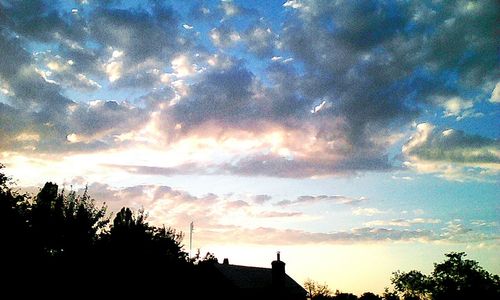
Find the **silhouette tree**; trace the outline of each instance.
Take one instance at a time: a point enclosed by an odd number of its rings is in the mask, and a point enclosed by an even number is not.
[[[325,284],[321,284],[313,280],[309,279],[307,279],[304,283],[304,287],[309,294],[310,298],[314,300],[330,299],[332,294],[326,283]]]
[[[16,192],[11,186],[13,184],[11,179],[1,172],[4,166],[0,163],[0,233],[1,241],[0,253],[5,260],[10,260],[28,256],[29,252],[32,248],[31,246],[30,226],[28,222],[29,214],[29,203],[27,195]]]
[[[71,255],[81,255],[90,251],[94,248],[98,238],[98,233],[103,230],[109,222],[109,218],[106,215],[106,206],[97,207],[94,200],[89,196],[86,188],[82,196],[77,196],[75,192],[71,192],[63,201],[64,230],[63,234],[67,242],[66,254]]]
[[[341,300],[357,300],[358,298],[357,296],[351,293],[344,293],[337,290],[335,293],[335,295],[330,299]]]
[[[411,300],[426,299],[431,292],[432,288],[432,283],[430,278],[420,272],[420,271],[413,270],[406,273],[398,271],[393,273],[393,277],[391,280],[394,286],[395,286],[395,290],[402,294],[404,300]]]
[[[147,216],[141,209],[136,215],[128,208],[124,207],[117,213],[110,230],[102,235],[102,241],[113,256],[129,258],[152,258],[156,259],[160,258],[175,261],[187,261],[187,254],[182,249],[182,244],[183,234],[171,228],[159,227],[150,226],[146,221]]]
[[[445,299],[500,299],[500,281],[498,275],[492,275],[479,266],[478,262],[463,258],[467,255],[463,252],[453,252],[445,255],[448,259],[442,263],[435,264],[432,275],[434,286],[432,294],[434,299],[438,300]]]
[[[100,263],[109,266],[111,270],[108,282],[111,287],[127,297],[127,293],[122,288],[127,287],[160,287],[164,290],[168,290],[169,297],[175,298],[184,292],[187,282],[187,278],[193,278],[193,267],[188,261],[188,254],[182,250],[182,243],[183,234],[171,228],[150,226],[146,221],[147,215],[141,210],[135,213],[129,208],[123,207],[116,215],[109,229],[102,233],[98,247],[102,257]],[[143,291],[140,295],[143,299],[149,292],[153,298],[153,290]]]
[[[466,255],[463,251],[459,253],[453,252],[446,255],[447,260],[439,264],[434,264],[434,270],[430,276],[427,276],[418,271],[402,272],[395,272],[391,280],[395,287],[395,290],[402,294],[403,299],[425,299],[429,298],[434,300],[451,299],[465,300],[466,299],[500,299],[500,278],[496,275],[492,275],[480,267],[476,261],[463,259]]]
[[[388,291],[390,290],[386,287],[383,294],[383,299],[386,300],[400,300],[400,298],[397,293],[393,291]]]
[[[3,277],[1,287],[7,287],[18,295],[28,287],[39,294],[72,296],[77,290],[80,296],[88,295],[94,297],[91,287],[101,281],[104,295],[115,298],[137,296],[144,298],[156,296],[158,288],[168,289],[170,298],[178,298],[187,288],[188,278],[194,278],[194,266],[188,263],[187,253],[182,250],[182,243],[183,234],[171,228],[150,226],[143,211],[136,213],[127,208],[121,209],[110,225],[105,210],[105,205],[98,207],[85,190],[83,194],[59,192],[57,184],[47,182],[35,197],[19,193],[11,187],[12,182],[2,171],[3,167],[0,163],[0,249]],[[143,287],[156,287],[147,290]]]
[[[382,300],[383,298],[371,292],[364,292],[359,298],[359,300]]]
[[[199,248],[197,251],[197,252],[194,257],[190,259],[190,262],[193,264],[197,265],[216,264],[218,263],[218,260],[214,253],[208,252],[207,251],[204,257],[201,257],[200,250]]]
[[[57,185],[50,182],[47,182],[37,195],[31,207],[31,226],[38,255],[46,257],[90,256],[97,239],[97,232],[103,229],[108,222],[106,215],[106,206],[96,207],[94,200],[89,197],[86,190],[82,196],[77,196],[73,191],[66,196],[63,190],[60,194]]]

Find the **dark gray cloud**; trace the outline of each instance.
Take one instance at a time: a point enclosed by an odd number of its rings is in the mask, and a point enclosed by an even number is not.
[[[161,6],[154,6],[150,12],[142,10],[98,9],[93,13],[91,22],[89,27],[92,38],[99,42],[102,47],[108,47],[125,52],[125,56],[130,60],[130,63],[140,63],[149,58],[156,58],[161,59],[168,58],[176,48],[177,42],[177,21],[172,10]]]
[[[76,73],[89,74],[87,73],[95,74],[99,73],[100,57],[103,54],[101,49],[86,46],[87,44],[92,39],[89,33],[89,23],[87,18],[83,18],[68,11],[62,11],[50,2],[39,0],[32,1],[9,1],[5,2],[2,8],[6,13],[5,25],[8,30],[15,33],[24,42],[38,42],[53,46],[55,51],[66,60],[71,60],[75,63],[72,67]]]
[[[129,131],[147,120],[147,114],[144,109],[137,108],[126,102],[106,101],[96,101],[89,103],[76,103],[65,96],[65,89],[88,91],[100,88],[99,81],[106,77],[114,76],[113,85],[126,84],[130,87],[137,86],[149,86],[158,82],[158,68],[170,59],[178,44],[176,29],[176,20],[171,10],[158,4],[151,7],[151,11],[141,10],[127,11],[100,6],[90,11],[83,17],[62,11],[43,1],[2,2],[2,10],[6,16],[2,21],[0,36],[0,49],[3,57],[0,63],[0,79],[5,97],[0,110],[3,141],[1,147],[7,149],[49,151],[86,151],[108,147],[115,144],[114,135]],[[42,49],[50,49],[31,53],[27,50],[33,41]]]
[[[56,6],[49,2],[41,0],[35,0],[31,1],[2,1],[2,9],[7,17],[5,22],[11,29],[19,34],[24,38],[41,42],[49,43],[59,41],[65,42],[70,41],[78,43],[84,41],[86,37],[85,22],[81,19],[71,13],[71,11],[62,11]]]
[[[272,131],[282,139],[276,149],[257,149],[238,155],[230,163],[214,164],[208,172],[254,176],[307,177],[394,169],[388,153],[394,142],[394,134],[426,110],[446,109],[445,116],[479,116],[476,105],[485,94],[489,98],[498,78],[496,21],[499,9],[497,1],[487,0],[479,2],[453,1],[430,3],[418,1],[305,1],[285,7],[288,12],[285,22],[268,24],[256,11],[231,2],[194,4],[186,22],[202,29],[194,35],[180,30],[180,14],[158,1],[126,9],[112,2],[83,4],[75,15],[45,1],[1,1],[0,80],[2,92],[0,111],[1,136],[5,138],[2,148],[53,150],[97,149],[118,146],[115,136],[141,127],[159,110],[158,124],[168,143],[193,134],[226,137],[236,131],[257,139]],[[424,144],[406,153],[429,160],[498,162],[497,152],[483,149],[498,149],[498,145],[480,146],[480,154],[463,154],[485,140],[450,133],[446,138],[438,136]],[[94,91],[101,86],[108,90],[140,90],[145,95],[132,104],[122,101],[98,101],[86,104],[76,103],[67,97],[76,91]],[[132,172],[154,172],[168,174],[179,172],[199,172],[205,165],[171,169],[128,168]],[[175,67],[172,60],[180,55],[186,58]],[[218,49],[213,49],[204,33],[210,35]],[[463,99],[455,109],[449,99]],[[242,47],[228,47],[240,40]]]
[[[46,151],[75,150],[86,151],[93,149],[103,148],[105,144],[101,141],[94,141],[90,143],[85,139],[85,144],[69,144],[68,135],[74,134],[88,136],[97,135],[118,126],[124,127],[136,125],[141,121],[141,111],[116,102],[96,102],[92,105],[73,102],[62,94],[62,89],[57,83],[48,78],[44,71],[37,69],[33,57],[22,47],[20,39],[11,36],[8,31],[3,30],[0,35],[0,48],[4,58],[0,63],[0,80],[5,85],[8,92],[6,99],[9,103],[2,105],[0,110],[2,130],[2,135],[5,139],[1,146],[14,149],[31,151],[35,149],[39,151]]]
[[[152,87],[158,80],[155,70],[162,70],[181,47],[187,50],[188,46],[178,37],[177,18],[171,9],[156,3],[149,11],[140,9],[134,10],[129,10],[101,8],[92,13],[89,29],[92,39],[96,41],[102,50],[109,49],[108,54],[109,59],[105,68],[114,86],[119,87]]]
[[[134,128],[143,123],[147,120],[147,116],[144,111],[129,104],[125,103],[118,103],[115,101],[95,101],[88,104],[80,104],[71,110],[68,117],[69,129],[72,133],[90,136],[97,134],[104,133],[108,134],[126,132]]]
[[[101,78],[105,76],[110,78],[115,87],[150,87],[159,81],[154,71],[166,66],[174,54],[181,48],[186,51],[189,47],[188,41],[181,39],[178,33],[178,21],[173,10],[158,2],[152,2],[148,8],[140,8],[127,10],[118,8],[110,3],[103,2],[87,6],[81,12],[74,14],[69,11],[63,11],[49,2],[39,0],[24,2],[9,2],[2,6],[8,17],[5,22],[7,27],[24,41],[44,43],[50,46],[65,62],[71,60],[73,64],[70,68],[73,72],[72,76],[78,79],[79,73],[87,77],[92,76]],[[110,75],[112,68],[108,64],[115,63],[114,72],[115,76]],[[120,53],[120,58],[112,56]]]
[[[100,89],[101,85],[94,80],[83,74],[96,69],[96,67],[81,67],[82,63],[88,63],[85,58],[79,58],[71,59],[72,55],[64,55],[65,59],[58,54],[54,54],[51,52],[43,52],[35,53],[34,58],[34,62],[37,63],[38,67],[43,67],[44,72],[49,79],[55,82],[64,88],[68,88],[75,89],[81,92],[91,92]],[[79,63],[74,63],[76,59]]]
[[[0,33],[0,47],[3,57],[0,63],[0,79],[8,85],[8,90],[12,93],[11,104],[16,107],[29,108],[36,104],[41,107],[37,110],[51,110],[55,112],[62,112],[71,101],[60,94],[61,89],[58,85],[44,79],[42,75],[35,69],[31,56],[22,46],[19,39],[15,37],[8,31],[2,30]]]
[[[352,175],[358,171],[374,170],[379,171],[386,171],[392,169],[387,157],[375,155],[375,157],[352,157],[346,156],[336,159],[317,157],[309,157],[302,159],[293,159],[277,155],[258,155],[256,156],[249,156],[224,165],[219,166],[221,171],[231,174],[246,176],[264,176],[279,177],[304,178],[317,176],[344,175]]]
[[[171,168],[165,167],[142,166],[140,165],[122,165],[106,164],[105,167],[111,168],[124,171],[130,173],[137,174],[154,175],[169,176],[183,174],[191,174],[198,173],[202,171],[202,167],[197,164],[185,164]]]
[[[410,121],[416,116],[421,105],[431,105],[431,96],[450,96],[459,94],[457,86],[443,81],[443,75],[451,73],[458,77],[457,84],[477,86],[483,84],[489,85],[498,75],[498,68],[491,67],[497,64],[495,44],[499,41],[494,32],[494,21],[499,4],[495,1],[473,2],[442,2],[433,6],[422,2],[372,1],[302,1],[302,6],[292,13],[280,38],[285,48],[291,51],[296,59],[303,62],[305,68],[301,89],[307,98],[326,98],[333,102],[331,115],[345,117],[347,134],[353,144],[362,147],[370,147],[369,138],[372,132]]]
[[[425,53],[424,57],[426,65],[435,70],[444,70],[455,69],[458,73],[460,82],[467,87],[476,87],[498,79],[499,69],[491,66],[498,65],[498,53],[496,48],[499,40],[496,28],[498,21],[498,12],[500,8],[498,1],[458,1],[456,2],[443,2],[439,8],[435,10],[435,15],[423,18],[421,22],[416,22],[416,26],[434,28],[434,32],[429,36],[421,51]],[[417,7],[417,11],[424,8]]]
[[[461,163],[487,163],[500,164],[500,141],[483,137],[476,135],[469,135],[459,130],[450,129],[440,130],[428,124],[420,124],[417,132],[403,147],[404,154],[408,156],[414,156],[420,159],[428,161],[437,161]]]
[[[247,47],[247,51],[254,54],[259,58],[268,59],[272,57],[276,47],[277,37],[271,30],[269,26],[265,26],[265,24],[256,23],[252,26],[249,26],[245,31],[242,38]]]
[[[33,150],[33,144],[42,141],[47,145],[58,143],[65,137],[64,132],[66,125],[64,121],[68,107],[75,103],[62,95],[60,87],[56,84],[47,80],[34,66],[31,55],[24,50],[19,39],[6,30],[0,30],[0,51],[3,57],[0,61],[0,81],[5,87],[7,91],[6,99],[7,103],[2,103],[0,110],[0,122],[2,126],[2,134],[5,139],[1,147],[13,148],[17,146],[25,147],[30,146],[26,150]],[[29,139],[17,138],[23,132],[33,137]]]
[[[240,64],[236,64],[227,69],[215,70],[206,74],[203,79],[189,87],[189,95],[174,106],[172,112],[177,123],[182,124],[183,130],[188,130],[209,121],[213,121],[217,122],[222,126],[235,126],[242,121],[250,119],[258,114],[253,107],[252,95],[253,97],[252,85],[254,81],[254,75]]]
[[[305,178],[319,176],[329,176],[334,175],[351,176],[358,172],[369,170],[378,171],[387,171],[393,168],[389,163],[387,157],[382,158],[376,157],[369,158],[355,157],[343,157],[334,159],[317,157],[309,157],[301,159],[294,159],[272,154],[252,156],[247,155],[242,158],[229,163],[189,163],[171,167],[159,167],[127,165],[106,165],[129,173],[168,176],[183,174],[203,174],[212,175],[216,174],[246,176],[262,176],[292,178]]]

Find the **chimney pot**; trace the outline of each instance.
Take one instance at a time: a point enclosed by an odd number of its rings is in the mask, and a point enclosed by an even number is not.
[[[285,279],[286,275],[285,270],[285,264],[284,262],[280,260],[280,253],[278,250],[277,255],[277,260],[271,263],[272,267],[272,284],[274,288],[280,289],[284,287]]]
[[[228,258],[224,258],[223,261],[223,265],[229,265],[229,261]]]

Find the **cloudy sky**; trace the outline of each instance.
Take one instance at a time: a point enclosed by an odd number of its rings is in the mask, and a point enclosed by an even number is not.
[[[268,266],[280,249],[289,273],[299,281],[309,278],[328,283],[331,288],[360,293],[367,290],[379,292],[388,285],[391,271],[416,269],[427,271],[449,251],[465,251],[491,272],[500,273],[500,196],[500,85],[498,21],[500,8],[496,0],[470,1],[414,1],[410,0],[364,1],[143,1],[0,1],[0,160],[21,187],[37,187],[50,180],[78,191],[87,185],[95,200],[106,202],[110,212],[125,206],[147,210],[151,224],[165,224],[187,232],[191,221],[195,222],[194,247],[239,264]]]

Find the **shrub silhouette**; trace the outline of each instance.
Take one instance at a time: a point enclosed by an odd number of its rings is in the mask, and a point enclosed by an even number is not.
[[[464,300],[467,299],[500,299],[500,280],[499,276],[490,274],[479,266],[478,262],[463,258],[467,255],[463,252],[452,252],[444,255],[448,258],[443,262],[438,264],[434,264],[434,269],[431,275],[425,275],[418,271],[398,272],[393,273],[392,283],[394,284],[395,288],[403,297],[403,299],[426,299],[428,298],[437,300],[448,299]]]

